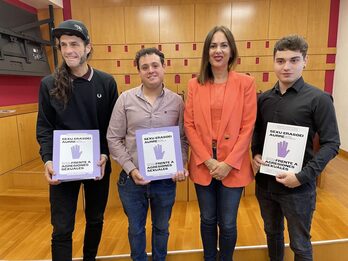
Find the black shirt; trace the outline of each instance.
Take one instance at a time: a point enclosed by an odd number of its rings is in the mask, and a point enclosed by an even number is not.
[[[287,124],[308,127],[309,129],[302,170],[296,174],[301,186],[291,189],[276,181],[274,176],[265,174],[257,173],[256,178],[257,185],[271,192],[278,193],[287,193],[302,192],[315,189],[315,184],[316,178],[323,170],[328,162],[337,155],[340,143],[337,123],[332,97],[328,94],[304,82],[302,76],[282,95],[279,89],[279,82],[271,89],[260,95],[258,99],[258,113],[252,143],[252,148],[253,156],[257,154],[262,154],[265,135],[268,122]],[[319,136],[320,149],[314,156],[313,149],[313,139],[316,132]]]
[[[39,105],[37,125],[37,139],[40,145],[40,153],[44,162],[52,160],[53,138],[53,130],[68,130],[91,129],[98,129],[100,133],[100,147],[101,154],[109,155],[106,137],[107,130],[112,111],[118,95],[116,82],[112,76],[95,69],[91,69],[89,76],[86,80],[87,75],[82,77],[73,77],[73,88],[72,95],[66,107],[54,97],[50,95],[50,91],[54,86],[54,78],[52,74],[42,79],[39,94]]]

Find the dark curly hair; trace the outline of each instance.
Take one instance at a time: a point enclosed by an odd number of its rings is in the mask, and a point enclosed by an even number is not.
[[[152,47],[150,48],[144,48],[140,50],[136,53],[135,60],[137,67],[138,70],[140,70],[139,66],[139,62],[140,58],[146,55],[149,55],[154,54],[158,56],[159,56],[162,65],[164,64],[164,60],[165,58],[163,53],[156,48]]]
[[[298,35],[290,35],[284,37],[277,41],[274,47],[273,53],[273,57],[275,57],[276,52],[279,51],[283,51],[287,50],[294,51],[300,51],[304,59],[306,57],[308,49],[308,45],[304,38]]]

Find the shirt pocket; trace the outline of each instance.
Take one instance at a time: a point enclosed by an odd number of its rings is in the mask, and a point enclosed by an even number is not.
[[[164,121],[168,123],[168,125],[178,125],[179,117],[179,112],[178,110],[168,109],[170,110],[165,110],[163,114],[162,115]]]

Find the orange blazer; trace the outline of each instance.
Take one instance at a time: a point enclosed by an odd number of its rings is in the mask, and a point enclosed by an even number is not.
[[[225,162],[234,168],[231,171],[221,182],[228,187],[242,187],[252,182],[254,176],[251,165],[249,150],[250,143],[256,118],[257,103],[256,94],[255,81],[251,76],[230,71],[228,77],[223,104],[220,127],[218,132],[217,147],[217,160]],[[191,147],[191,153],[189,163],[189,171],[191,180],[195,183],[202,185],[209,185],[212,178],[204,162],[212,157],[212,132],[211,119],[210,96],[210,84],[200,85],[195,77],[188,82],[188,95],[185,108],[184,117],[184,122],[185,132]]]

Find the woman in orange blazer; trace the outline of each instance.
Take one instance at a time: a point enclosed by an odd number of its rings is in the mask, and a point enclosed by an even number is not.
[[[204,250],[204,260],[217,260],[217,243],[219,237],[219,260],[232,260],[237,236],[236,221],[238,208],[243,188],[253,180],[253,174],[250,161],[249,146],[256,117],[256,97],[255,82],[253,78],[244,74],[234,72],[232,68],[236,61],[238,54],[234,38],[230,30],[223,26],[216,26],[208,34],[204,43],[201,67],[199,77],[189,80],[188,87],[188,95],[184,117],[185,132],[191,147],[189,166],[190,178],[195,184],[201,215],[201,233]]]

